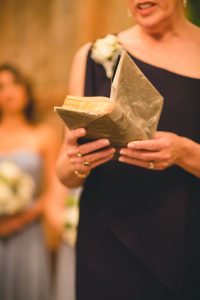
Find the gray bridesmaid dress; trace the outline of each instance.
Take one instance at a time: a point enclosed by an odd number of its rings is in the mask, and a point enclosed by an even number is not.
[[[0,300],[50,300],[50,263],[47,250],[45,244],[42,228],[39,220],[36,220],[18,232],[11,235],[11,236],[4,238],[0,238]],[[27,150],[21,150],[6,154],[0,154],[0,161],[7,160],[11,161],[15,163],[32,177],[35,183],[36,188],[33,202],[39,194],[41,185],[42,173],[42,165],[43,167],[42,159],[38,153]]]

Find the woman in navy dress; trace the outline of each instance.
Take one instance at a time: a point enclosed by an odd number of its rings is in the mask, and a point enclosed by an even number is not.
[[[126,148],[120,150],[119,161],[112,160],[115,150],[109,145],[109,141],[103,139],[81,145],[76,141],[87,132],[82,128],[72,131],[67,130],[66,141],[58,162],[58,174],[64,184],[71,187],[82,185],[84,186],[80,204],[80,217],[77,246],[76,300],[108,299],[125,300],[150,300],[200,299],[199,275],[200,259],[200,201],[200,144],[200,30],[185,19],[182,0],[161,0],[153,1],[129,0],[129,7],[137,25],[115,36],[116,43],[123,47],[146,76],[164,97],[164,106],[158,129],[153,140],[130,142]],[[70,84],[70,94],[93,96],[109,96],[111,85],[108,69],[93,52],[98,42],[84,46],[75,57]],[[107,37],[101,40],[105,48]]]

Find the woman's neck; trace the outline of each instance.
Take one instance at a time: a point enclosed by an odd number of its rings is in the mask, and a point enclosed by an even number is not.
[[[183,36],[188,30],[190,24],[185,17],[183,11],[181,10],[179,11],[178,11],[176,15],[170,16],[169,18],[149,27],[148,26],[140,25],[136,25],[135,28],[137,33],[142,39],[156,41],[154,42],[167,41],[171,39],[171,38]]]
[[[22,127],[27,125],[27,121],[24,115],[20,114],[10,114],[8,115],[4,114],[1,119],[1,127],[2,127],[7,130],[14,130]]]

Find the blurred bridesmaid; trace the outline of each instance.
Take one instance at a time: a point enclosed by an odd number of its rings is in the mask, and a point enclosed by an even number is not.
[[[66,198],[65,205],[65,209],[62,210],[62,214],[59,220],[63,220],[63,232],[62,236],[63,240],[60,246],[58,253],[56,267],[55,293],[55,300],[75,300],[75,263],[76,265],[75,256],[75,248],[77,233],[77,227],[79,219],[79,203],[80,195],[82,191],[81,187],[78,188],[70,189]]]
[[[58,139],[54,136],[54,132],[48,126],[34,121],[34,103],[31,88],[28,82],[17,69],[10,65],[1,65],[0,68],[0,183],[0,299],[5,300],[47,300],[51,299],[50,268],[49,253],[46,246],[41,221],[48,203],[50,207],[53,200],[55,205],[55,199],[59,197],[60,185],[56,178],[54,171],[54,164],[59,148]]]

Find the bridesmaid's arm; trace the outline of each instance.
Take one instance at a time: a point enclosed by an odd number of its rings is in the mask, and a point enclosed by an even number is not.
[[[53,200],[62,197],[67,194],[67,190],[58,180],[55,170],[55,166],[57,157],[59,152],[60,144],[59,139],[56,135],[54,131],[45,125],[41,125],[38,129],[37,137],[40,144],[39,149],[40,147],[40,152],[43,158],[43,172],[42,193],[40,197],[36,199],[34,204],[31,209],[26,212],[24,216],[25,221],[30,222],[39,217],[43,215],[46,209],[46,206],[50,205]]]

